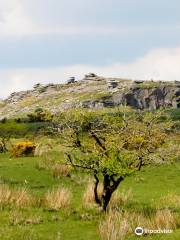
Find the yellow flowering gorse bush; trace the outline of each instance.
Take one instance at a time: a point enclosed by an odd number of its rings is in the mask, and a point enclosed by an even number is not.
[[[34,143],[30,141],[22,141],[24,142],[20,142],[14,145],[11,152],[12,157],[30,156],[34,156],[35,149],[36,147]]]

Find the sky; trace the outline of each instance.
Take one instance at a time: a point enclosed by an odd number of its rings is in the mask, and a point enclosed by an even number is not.
[[[6,98],[11,92],[32,88],[35,83],[61,83],[66,81],[69,77],[74,76],[80,80],[86,73],[93,72],[99,75],[107,77],[119,77],[135,79],[174,80],[180,80],[180,0],[153,0],[149,1],[141,0],[0,0],[0,98]]]

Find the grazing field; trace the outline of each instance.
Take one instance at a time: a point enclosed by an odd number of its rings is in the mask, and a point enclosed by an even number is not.
[[[40,163],[43,161],[43,157],[33,157],[11,158],[9,153],[0,154],[0,206],[1,210],[0,215],[0,239],[5,240],[39,239],[46,240],[53,240],[57,239],[70,240],[89,240],[108,239],[106,235],[103,237],[104,231],[108,230],[108,223],[103,221],[108,217],[95,206],[85,206],[83,198],[84,193],[87,187],[89,176],[83,173],[73,171],[69,174],[65,175],[61,173],[59,177],[53,173],[53,169],[41,167]],[[144,168],[142,171],[137,173],[135,177],[127,177],[120,185],[117,191],[119,192],[121,201],[117,202],[117,212],[122,210],[130,215],[135,214],[139,214],[148,217],[154,212],[158,210],[170,211],[176,216],[176,220],[173,219],[175,225],[175,229],[172,234],[157,234],[141,237],[141,239],[180,239],[180,163],[165,165]],[[63,191],[65,202],[60,201],[60,205],[56,205],[57,189],[63,189],[69,192]],[[138,239],[133,232],[125,239]],[[165,212],[165,218],[168,218],[168,212]],[[59,155],[60,159],[63,156]]]

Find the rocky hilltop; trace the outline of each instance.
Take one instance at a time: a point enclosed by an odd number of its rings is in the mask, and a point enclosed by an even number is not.
[[[32,111],[38,107],[46,108],[55,113],[59,111],[63,111],[67,109],[80,107],[87,108],[94,108],[99,109],[105,107],[113,107],[124,104],[137,109],[151,109],[149,110],[157,109],[161,107],[165,107],[180,108],[180,82],[178,81],[169,82],[159,81],[133,81],[128,79],[114,78],[106,78],[98,76],[92,73],[86,75],[81,81],[75,81],[75,77],[68,80],[66,84],[50,84],[46,85],[36,84],[32,90],[17,92],[13,93],[6,99],[0,102],[0,118],[5,117],[22,116]]]

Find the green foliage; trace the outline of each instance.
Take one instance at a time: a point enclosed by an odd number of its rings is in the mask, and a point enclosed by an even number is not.
[[[35,113],[30,113],[27,115],[28,119],[28,122],[51,122],[53,118],[53,114],[52,114],[47,110],[45,110],[41,108],[37,108],[34,112]]]
[[[61,134],[64,135],[64,139],[70,149],[66,153],[67,164],[69,164],[75,167],[85,169],[95,176],[96,184],[99,185],[99,178],[103,177],[104,190],[101,198],[102,200],[96,199],[96,192],[95,195],[95,199],[98,204],[102,205],[105,211],[112,194],[116,189],[120,183],[126,177],[137,171],[140,171],[143,166],[154,164],[156,163],[155,159],[151,157],[165,142],[167,137],[167,132],[171,130],[173,123],[167,120],[162,122],[161,117],[161,112],[152,113],[148,112],[141,113],[131,112],[126,109],[120,110],[116,108],[116,112],[94,111],[86,111],[80,110],[70,111],[60,115],[60,120],[59,129],[61,129]]]
[[[180,121],[180,109],[178,108],[176,109],[170,109],[166,112],[169,114],[173,121]]]
[[[124,176],[128,175],[137,169],[139,162],[143,161],[142,165],[149,164],[147,157],[150,153],[155,151],[165,142],[166,134],[165,130],[171,126],[171,122],[161,123],[159,122],[160,114],[153,114],[145,112],[146,113],[140,115],[133,112],[119,112],[116,109],[116,115],[114,112],[110,113],[95,111],[71,111],[65,114],[60,114],[60,128],[63,129],[64,139],[68,144],[71,147],[69,152],[76,162],[81,164],[88,169],[89,166],[98,172],[103,173],[108,171],[112,172],[112,175],[117,174]]]
[[[48,128],[48,126],[51,124],[48,122],[27,122],[26,119],[10,119],[5,123],[0,123],[0,135],[1,137],[10,138],[15,138],[30,137],[37,134],[47,134]]]
[[[0,122],[2,123],[6,123],[7,122],[7,118],[5,117],[1,119]]]
[[[0,136],[9,137],[17,137],[21,135],[21,136],[26,134],[27,130],[27,125],[25,123],[21,124],[17,124],[14,120],[9,120],[4,124],[0,123]]]

